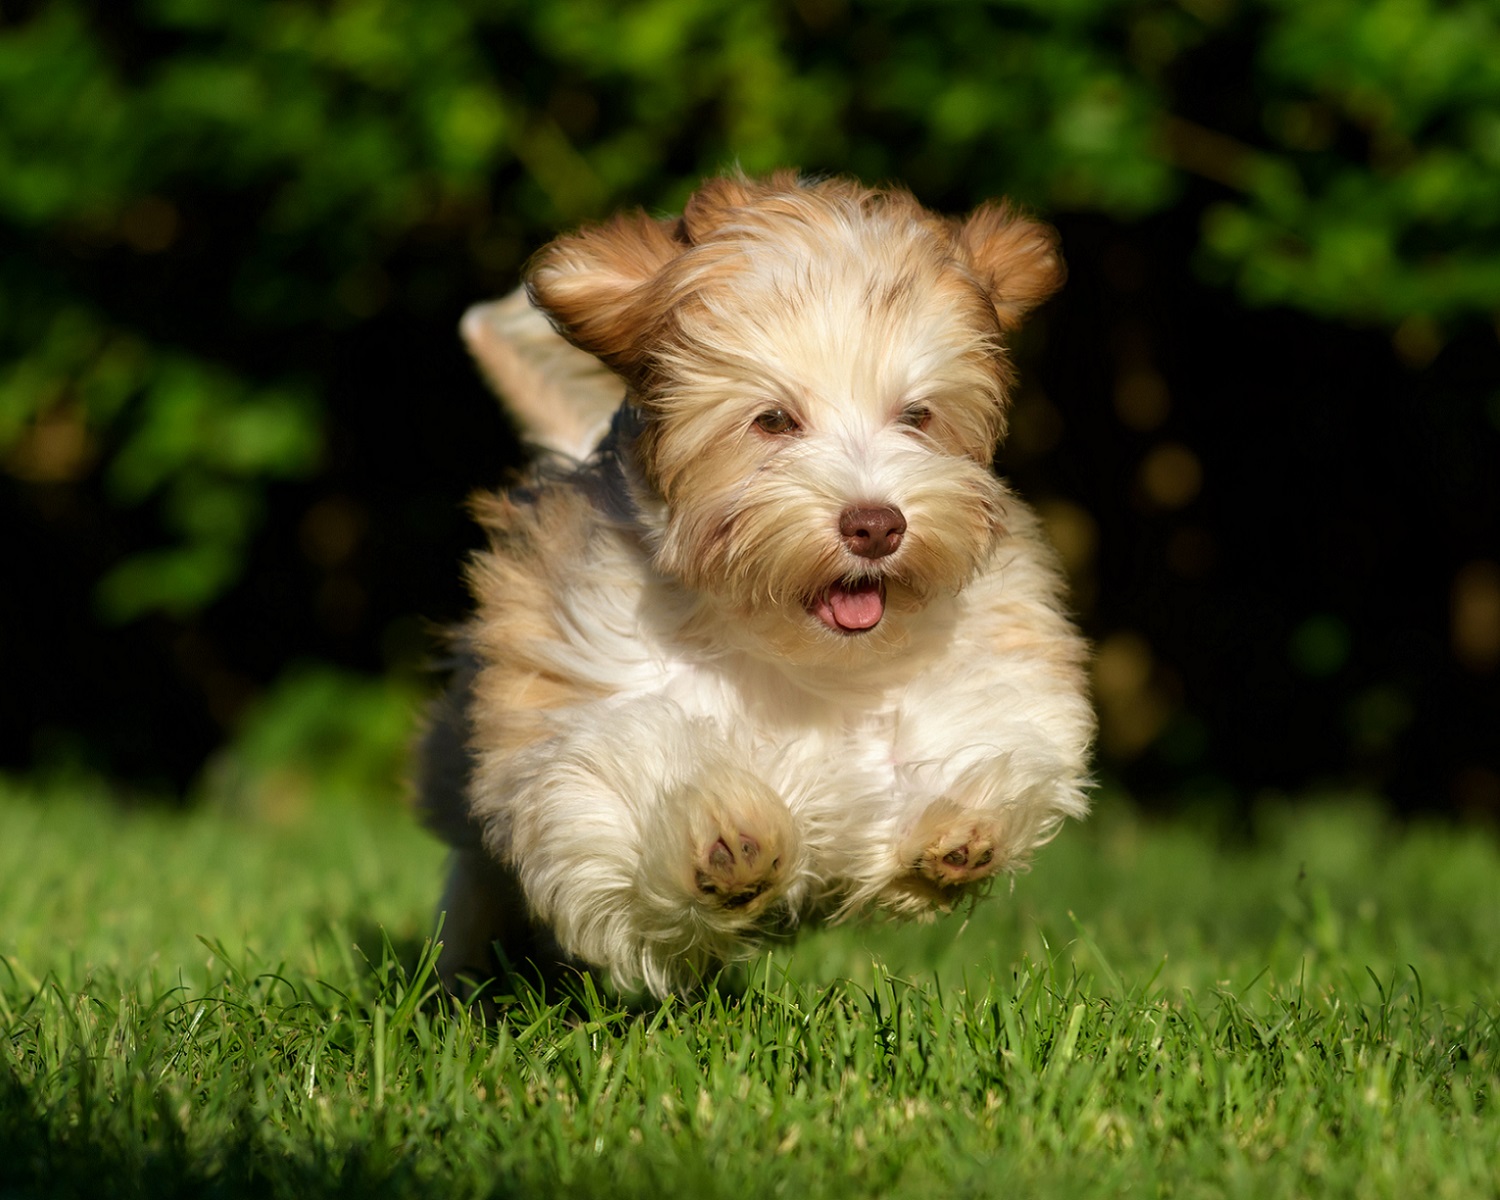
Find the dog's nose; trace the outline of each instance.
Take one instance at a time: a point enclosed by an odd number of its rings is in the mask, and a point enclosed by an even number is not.
[[[877,559],[890,555],[897,549],[906,530],[906,521],[901,511],[893,506],[848,508],[841,515],[839,525],[841,535],[850,551],[861,558]]]

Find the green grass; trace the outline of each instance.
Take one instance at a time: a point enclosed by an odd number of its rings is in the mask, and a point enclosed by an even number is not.
[[[442,853],[402,815],[338,808],[272,823],[214,811],[124,813],[103,800],[8,792],[0,804],[0,1197],[347,1196],[967,1196],[1494,1197],[1500,1156],[1500,849],[1489,833],[1389,826],[1373,808],[1337,804],[1265,809],[1251,843],[1231,846],[1190,825],[1143,822],[1118,802],[1060,837],[1011,893],[931,927],[866,926],[812,933],[698,999],[634,1008],[580,983],[571,996],[522,993],[488,1030],[435,994],[426,948]]]

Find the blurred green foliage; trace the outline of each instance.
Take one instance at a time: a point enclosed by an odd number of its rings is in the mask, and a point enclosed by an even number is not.
[[[559,228],[630,203],[671,210],[701,176],[737,162],[752,173],[782,164],[907,183],[932,205],[954,210],[1003,192],[1053,214],[1099,214],[1122,223],[1185,211],[1200,272],[1248,302],[1391,329],[1410,361],[1432,355],[1449,329],[1500,314],[1500,8],[1491,0],[581,0],[278,0],[254,5],[220,0],[23,0],[0,15],[0,467],[27,486],[88,489],[127,520],[102,550],[93,608],[102,622],[199,615],[243,585],[278,486],[317,477],[329,457],[327,362],[341,336],[397,306],[450,325],[480,281],[507,288],[527,254]],[[1335,620],[1299,630],[1293,652],[1313,673],[1334,671],[1348,650]]]
[[[1500,310],[1500,10],[1486,0],[992,0],[988,3],[654,0],[645,3],[350,0],[243,5],[220,0],[146,0],[122,7],[54,0],[0,30],[0,215],[8,238],[39,238],[70,249],[168,252],[202,207],[226,193],[254,198],[242,241],[213,247],[238,319],[257,329],[358,320],[379,305],[386,257],[425,227],[466,214],[480,255],[518,257],[515,242],[486,245],[485,215],[501,203],[529,238],[627,201],[672,204],[699,175],[736,160],[752,171],[786,163],[906,179],[929,194],[1010,192],[1045,208],[1140,216],[1173,202],[1185,171],[1225,185],[1203,222],[1202,263],[1250,300],[1391,323]],[[109,496],[120,506],[156,505],[162,544],[133,552],[100,582],[100,611],[111,620],[202,607],[235,583],[261,512],[256,493],[272,480],[313,470],[319,445],[317,391],[266,363],[253,373],[142,331],[31,264],[0,266],[0,447],[12,448],[41,414],[72,404],[94,438],[109,447]],[[1241,72],[1239,129],[1210,129],[1194,111],[1184,74],[1221,44]]]
[[[382,807],[395,803],[404,787],[404,752],[422,704],[420,692],[408,679],[374,678],[321,665],[304,663],[291,665],[273,687],[255,701],[242,717],[237,738],[212,758],[201,781],[208,799],[238,812],[285,821],[301,818],[315,808],[333,805]]]
[[[1383,321],[1493,313],[1500,305],[1500,8],[1488,2],[1448,3],[1438,0],[1269,0],[1255,62],[1264,147],[1223,163],[1228,181],[1246,193],[1209,211],[1204,228],[1205,256],[1230,276],[1246,301],[1289,304],[1320,315],[1364,317]]]

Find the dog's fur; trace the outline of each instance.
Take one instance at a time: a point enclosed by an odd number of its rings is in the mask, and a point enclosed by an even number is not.
[[[492,942],[510,958],[563,956],[608,970],[619,985],[664,993],[753,950],[762,935],[805,918],[876,909],[917,916],[944,910],[1017,867],[1069,817],[1082,817],[1093,719],[1085,688],[1085,647],[1062,610],[1060,575],[1032,514],[991,471],[1013,380],[1006,338],[1065,276],[1052,230],[998,203],[958,221],[933,216],[905,192],[781,174],[756,182],[735,175],[706,182],[676,220],[627,215],[554,241],[531,264],[527,294],[472,310],[462,326],[472,350],[527,432],[548,450],[588,460],[475,503],[490,544],[468,568],[477,614],[459,634],[459,677],[428,732],[420,784],[429,820],[454,843],[441,967],[446,978],[493,973]]]

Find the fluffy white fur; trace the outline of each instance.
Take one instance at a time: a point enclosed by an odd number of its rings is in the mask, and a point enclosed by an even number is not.
[[[1084,683],[1084,647],[1062,609],[1060,576],[1032,515],[990,470],[1012,383],[1006,335],[1063,280],[1052,232],[1002,206],[986,206],[962,222],[934,217],[903,192],[782,176],[710,180],[676,221],[631,216],[557,240],[532,263],[529,292],[470,311],[462,328],[480,364],[535,442],[589,461],[475,505],[492,543],[469,570],[478,613],[461,635],[475,675],[454,709],[468,746],[464,789],[427,786],[423,803],[456,843],[442,972],[485,974],[490,941],[515,949],[517,928],[542,932],[555,951],[662,994],[801,920],[879,909],[914,917],[945,910],[1023,864],[1067,817],[1082,817],[1093,718]],[[610,394],[626,398],[611,434],[594,453]]]

